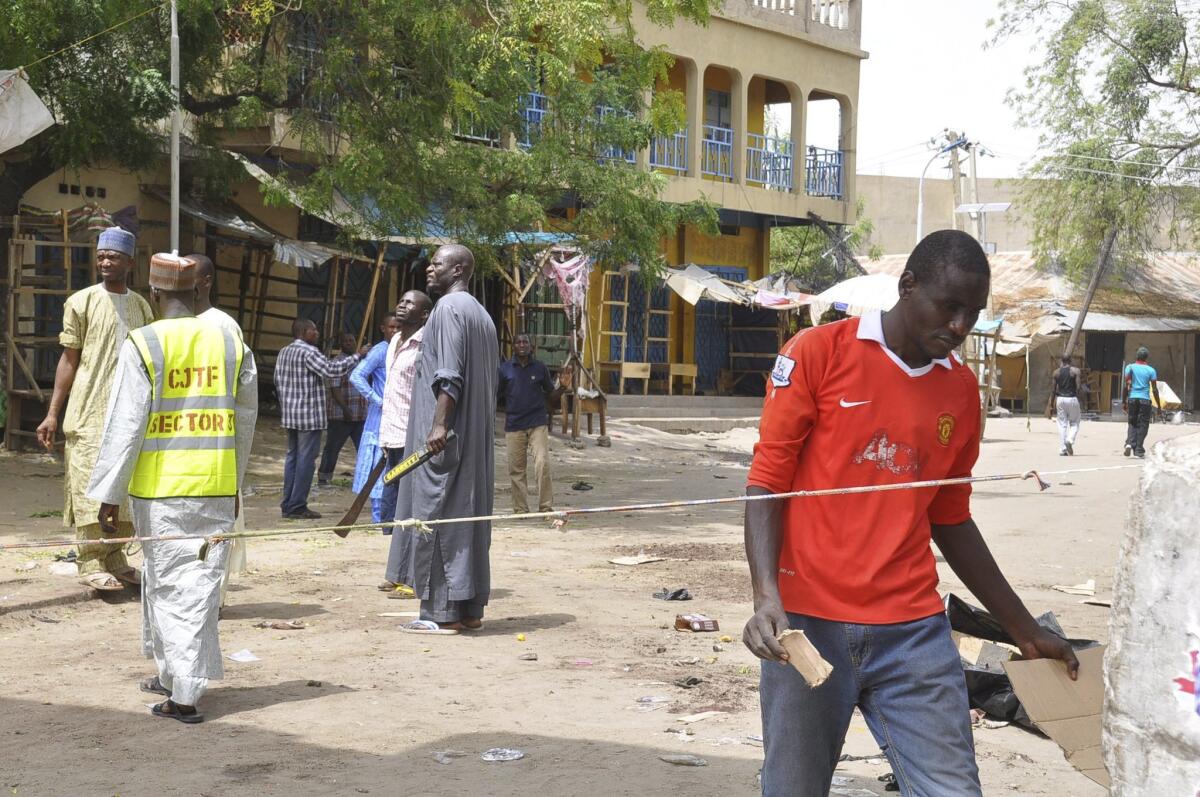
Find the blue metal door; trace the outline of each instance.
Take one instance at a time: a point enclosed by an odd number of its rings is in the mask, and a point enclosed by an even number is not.
[[[720,370],[728,367],[730,346],[729,338],[730,314],[732,305],[703,299],[696,306],[695,346],[696,360],[698,368],[697,389],[712,395],[716,389]],[[718,266],[702,266],[706,270],[723,279],[741,283],[748,278],[748,269],[744,267]]]

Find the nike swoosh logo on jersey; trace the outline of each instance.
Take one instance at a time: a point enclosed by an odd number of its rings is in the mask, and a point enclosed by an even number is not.
[[[850,408],[871,403],[871,400],[850,402],[843,398],[839,402],[841,407],[846,408]]]

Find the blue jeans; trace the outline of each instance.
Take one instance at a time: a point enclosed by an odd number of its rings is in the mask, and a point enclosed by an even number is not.
[[[315,469],[317,455],[321,444],[322,430],[298,430],[288,429],[288,449],[285,461],[283,493],[280,506],[282,514],[286,515],[299,513],[305,511]]]
[[[384,485],[381,500],[381,506],[378,521],[387,522],[395,520],[399,480]],[[385,468],[384,475],[404,459],[404,448],[385,448],[387,462]],[[385,526],[380,529],[384,535],[392,535],[393,526]]]
[[[892,768],[904,797],[978,797],[982,794],[976,765],[966,686],[958,652],[951,640],[949,622],[943,613],[908,623],[885,625],[857,625],[788,614],[791,628],[802,629],[833,669],[827,682],[811,689],[792,665],[762,661],[760,687],[765,756],[761,782],[763,797],[827,797],[854,708],[858,707]]]

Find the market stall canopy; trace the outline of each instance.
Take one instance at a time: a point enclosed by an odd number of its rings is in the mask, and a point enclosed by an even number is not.
[[[694,305],[703,300],[759,307],[783,311],[799,308],[812,299],[811,295],[792,290],[787,286],[787,278],[777,278],[769,277],[759,281],[738,283],[723,279],[700,266],[689,264],[682,269],[666,268],[665,275],[665,284],[690,304]]]
[[[0,153],[13,149],[47,129],[54,124],[53,116],[34,90],[26,82],[24,74],[21,70],[0,70]]]
[[[365,258],[321,244],[293,239],[274,233],[263,226],[242,216],[233,208],[225,204],[202,200],[194,197],[180,197],[180,211],[189,216],[206,222],[224,231],[245,237],[259,244],[272,247],[274,259],[280,263],[302,269],[316,268],[334,258],[361,260]],[[169,204],[170,198],[166,191],[157,187],[149,186],[142,189],[147,195]]]
[[[810,312],[813,325],[818,325],[821,317],[831,308],[852,316],[859,316],[874,310],[886,311],[892,308],[898,300],[898,277],[887,274],[870,274],[852,278],[833,286],[812,299],[809,303]]]

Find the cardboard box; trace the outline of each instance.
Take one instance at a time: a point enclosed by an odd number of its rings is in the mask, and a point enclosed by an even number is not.
[[[1059,745],[1068,761],[1088,777],[1106,788],[1110,786],[1110,779],[1102,758],[1101,742],[1104,689],[1103,664],[1105,645],[1077,652],[1080,668],[1077,681],[1071,680],[1064,665],[1060,661],[1044,659],[1006,662],[1004,666],[1015,693],[1031,719],[1037,727]]]
[[[676,630],[696,632],[714,632],[719,630],[719,626],[717,621],[700,614],[689,614],[685,615],[677,615],[675,623]]]

